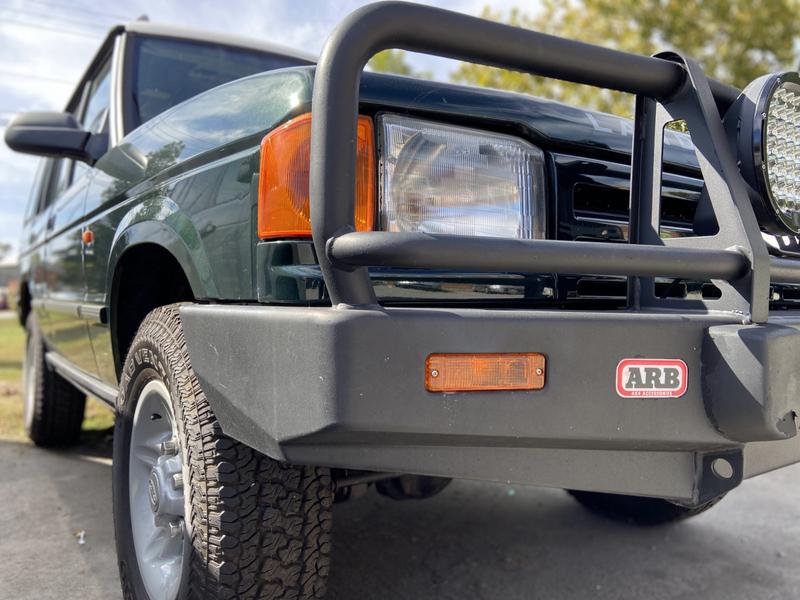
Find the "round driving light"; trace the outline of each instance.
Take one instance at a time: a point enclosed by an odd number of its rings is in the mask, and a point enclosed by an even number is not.
[[[757,79],[747,86],[725,118],[729,134],[736,136],[736,146],[742,175],[755,192],[752,199],[756,214],[763,229],[773,234],[800,233],[800,75],[794,71],[767,75]]]

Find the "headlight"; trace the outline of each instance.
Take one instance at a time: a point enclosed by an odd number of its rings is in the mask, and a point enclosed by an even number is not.
[[[736,130],[738,155],[742,174],[759,196],[753,200],[759,221],[764,229],[774,234],[800,233],[800,76],[793,71],[762,76],[747,86],[737,102],[725,117],[729,131]]]
[[[523,140],[510,136],[393,115],[383,115],[379,120],[382,133],[382,170],[380,212],[381,226],[385,231],[438,233],[443,234],[531,239],[545,236],[543,154],[541,150]]]

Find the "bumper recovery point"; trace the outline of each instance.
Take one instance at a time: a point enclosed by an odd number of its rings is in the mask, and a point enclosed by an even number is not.
[[[800,351],[800,315],[784,317],[768,325],[742,326],[723,316],[633,313],[412,308],[371,310],[254,306],[188,305],[180,311],[193,368],[225,433],[279,460],[349,468],[467,478],[669,498],[696,506],[737,486],[743,478],[800,460],[800,445],[794,437],[798,382],[790,365]],[[426,358],[437,353],[541,353],[546,359],[546,376],[543,389],[441,393],[425,390]],[[682,360],[686,372],[653,374],[654,386],[678,383],[662,396],[627,397],[618,393],[617,366],[626,359]]]

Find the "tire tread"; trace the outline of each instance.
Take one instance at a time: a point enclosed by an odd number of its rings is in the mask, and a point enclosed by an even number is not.
[[[85,409],[86,396],[57,373],[45,360],[45,345],[35,315],[30,315],[26,324],[29,344],[34,344],[33,357],[35,372],[33,384],[34,388],[34,397],[32,421],[27,431],[30,438],[36,445],[43,447],[55,447],[75,444],[80,438]]]
[[[171,390],[174,399],[176,419],[189,474],[188,486],[192,549],[188,585],[182,597],[200,600],[221,599],[318,599],[324,597],[330,561],[331,508],[333,496],[330,472],[327,468],[288,465],[274,460],[225,435],[214,415],[191,368],[180,321],[179,304],[155,309],[143,322],[131,349],[143,344],[160,349],[176,389]]]

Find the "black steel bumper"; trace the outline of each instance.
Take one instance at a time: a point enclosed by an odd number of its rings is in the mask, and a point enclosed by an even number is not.
[[[794,416],[800,409],[796,360],[800,349],[800,314],[787,313],[765,325],[738,325],[723,315],[657,315],[626,312],[507,311],[464,309],[356,309],[194,305],[181,310],[192,365],[225,433],[279,460],[339,467],[471,478],[673,498],[684,503],[698,503],[734,487],[745,477],[800,460]],[[540,352],[547,356],[546,385],[542,391],[432,394],[424,388],[425,357],[438,352]],[[623,398],[615,390],[615,372],[621,358],[679,358],[688,365],[688,388],[680,398]],[[710,467],[717,458],[724,458],[734,470],[728,479],[716,475]]]
[[[339,467],[472,478],[664,497],[695,505],[735,487],[745,477],[800,460],[795,424],[800,386],[794,365],[800,349],[800,313],[770,319],[768,308],[770,282],[800,283],[800,262],[769,257],[720,117],[739,92],[708,79],[692,60],[673,54],[644,57],[591,46],[419,5],[391,2],[360,8],[337,27],[324,47],[315,75],[310,179],[313,240],[332,308],[187,306],[181,311],[193,367],[225,432],[279,460]],[[354,231],[355,138],[360,73],[372,54],[392,46],[636,93],[629,244],[533,240],[491,240],[422,234]],[[369,266],[596,274],[629,276],[628,310],[597,312],[380,308],[366,270]],[[687,122],[705,181],[709,211],[719,230],[714,234],[666,241],[659,236],[663,126],[676,118]],[[424,388],[424,364],[429,353],[539,352],[547,356],[546,385],[541,391],[434,394]],[[630,398],[619,395],[614,383],[618,364],[625,358],[680,359],[687,364],[687,388],[679,397]],[[690,300],[658,297],[653,284],[656,276],[712,280],[720,289],[719,299]]]

